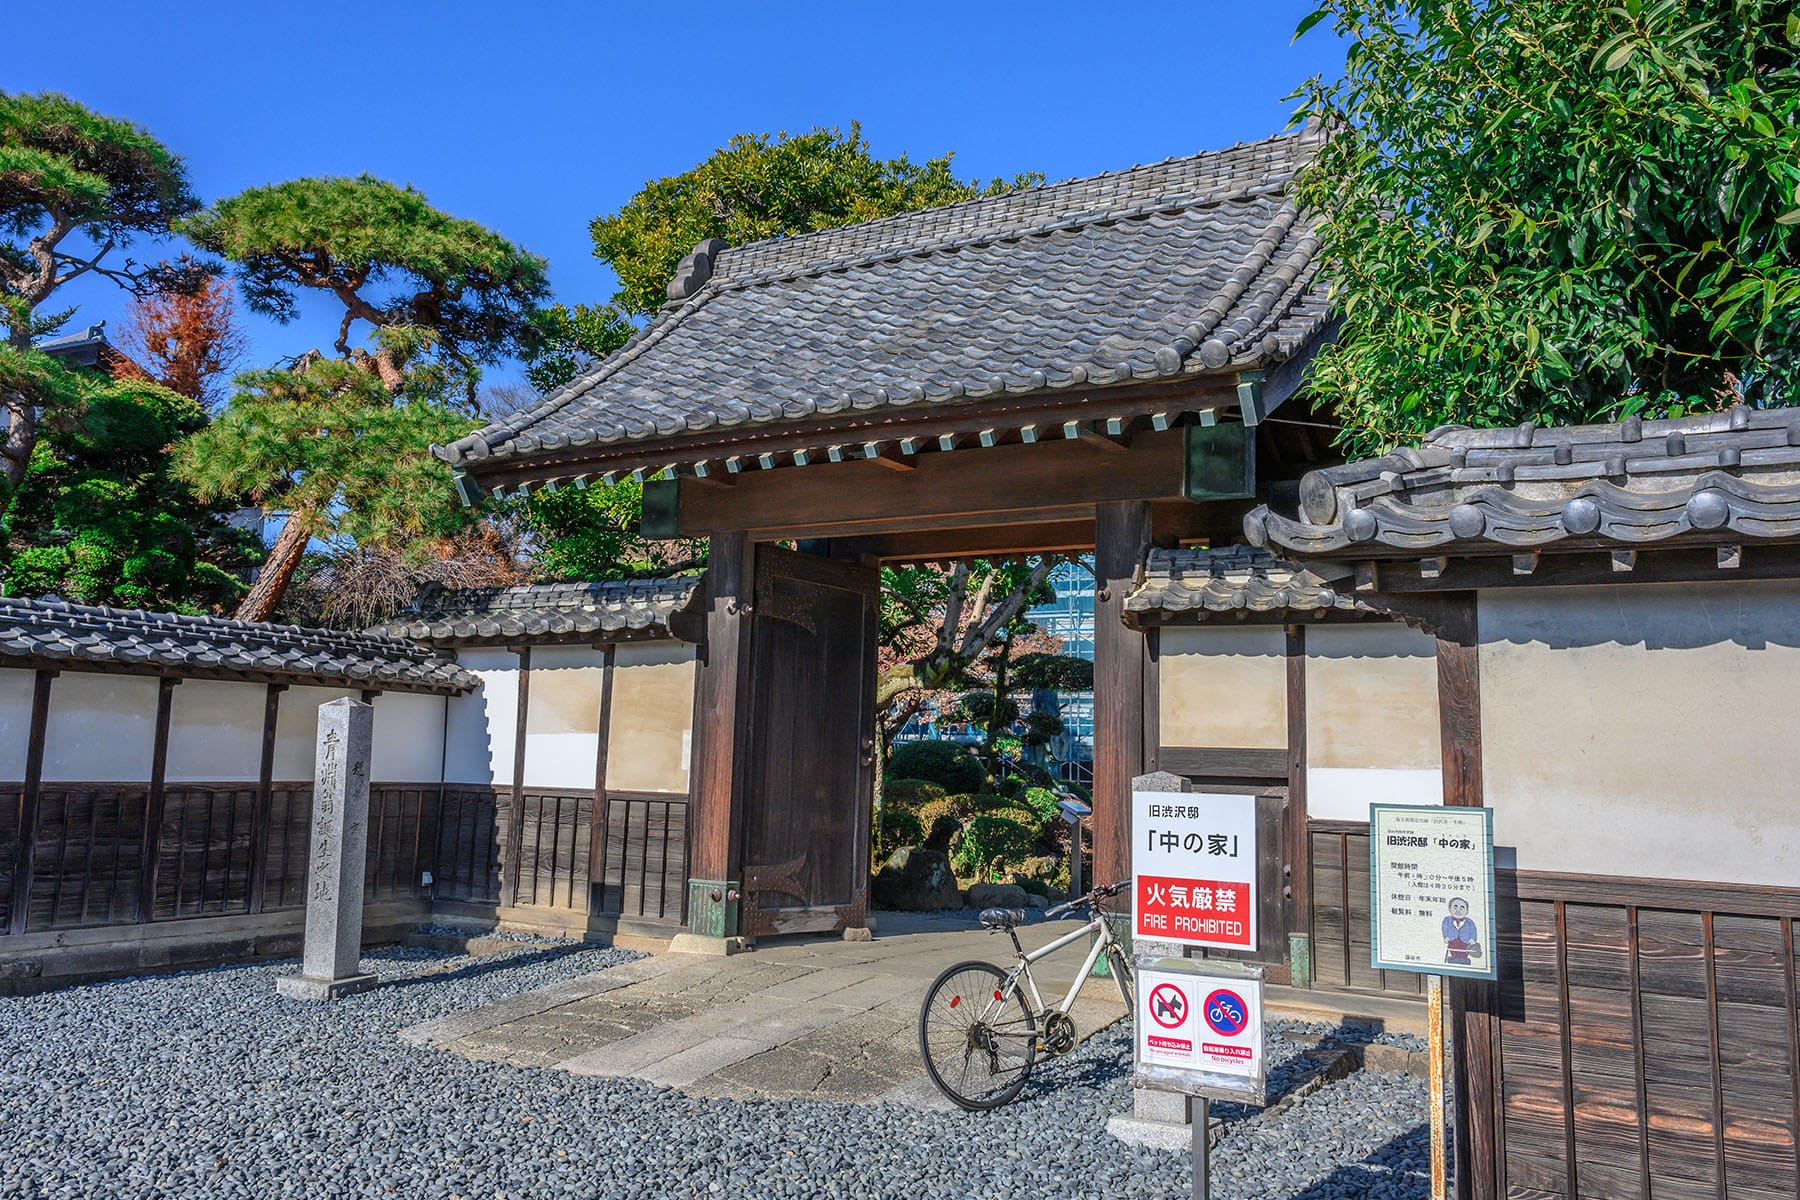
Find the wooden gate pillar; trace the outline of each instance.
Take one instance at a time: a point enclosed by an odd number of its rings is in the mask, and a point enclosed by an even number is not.
[[[1095,530],[1093,863],[1095,884],[1112,883],[1129,875],[1131,779],[1144,771],[1145,671],[1145,635],[1123,624],[1123,607],[1151,538],[1150,506],[1141,500],[1097,504]]]
[[[1499,1017],[1497,984],[1481,980],[1451,979],[1448,987],[1455,1058],[1455,1178],[1457,1200],[1495,1200],[1498,1196],[1498,1132],[1500,1120],[1497,1046]],[[1435,617],[1436,653],[1444,798],[1446,805],[1477,807],[1484,806],[1482,766],[1478,623],[1475,592],[1445,594]]]
[[[746,784],[744,746],[747,730],[751,616],[755,584],[755,546],[743,532],[712,535],[706,577],[705,637],[699,652],[691,781],[688,901],[688,926],[691,933],[710,938],[729,938],[739,935],[739,898]]]

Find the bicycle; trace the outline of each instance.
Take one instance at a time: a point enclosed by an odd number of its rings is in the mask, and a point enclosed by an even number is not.
[[[990,930],[1009,933],[1019,961],[1007,972],[990,963],[972,960],[953,965],[940,974],[928,990],[919,1017],[919,1048],[929,1077],[946,1096],[962,1108],[979,1111],[997,1108],[1018,1097],[1040,1052],[1056,1058],[1075,1048],[1078,1033],[1069,1013],[1082,986],[1103,954],[1128,1010],[1133,1003],[1129,957],[1114,935],[1101,904],[1130,887],[1127,879],[1046,910],[1046,919],[1086,908],[1092,918],[1081,927],[1028,954],[1020,944],[1015,928],[1026,918],[1023,910],[986,909],[979,921]],[[1094,943],[1066,996],[1055,1006],[1045,1007],[1030,965],[1092,934]]]

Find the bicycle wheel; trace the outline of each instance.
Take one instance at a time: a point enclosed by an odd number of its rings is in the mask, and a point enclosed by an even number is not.
[[[928,989],[919,1019],[920,1053],[930,1079],[951,1101],[968,1110],[989,1110],[1008,1103],[1020,1093],[1030,1073],[1037,1049],[1037,1022],[1019,990],[1003,995],[1005,973],[989,963],[968,961],[947,968]]]
[[[1109,960],[1110,968],[1122,998],[1128,1010],[1134,1011],[1134,981],[1130,960],[1122,950],[1115,947],[1109,951]]]

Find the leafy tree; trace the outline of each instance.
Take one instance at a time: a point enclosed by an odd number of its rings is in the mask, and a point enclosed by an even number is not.
[[[1301,90],[1302,112],[1335,132],[1303,180],[1302,200],[1323,215],[1330,281],[1345,325],[1313,370],[1314,389],[1338,410],[1350,451],[1370,455],[1448,421],[1487,426],[1610,419],[1626,413],[1673,413],[1735,401],[1792,402],[1800,364],[1800,16],[1774,0],[1508,0],[1327,0],[1300,27],[1327,23],[1350,42],[1342,79],[1312,81]]]
[[[472,425],[450,409],[452,386],[460,384],[472,409],[479,366],[529,351],[538,337],[538,303],[548,294],[544,262],[491,231],[433,208],[418,191],[366,176],[355,178],[315,178],[250,189],[184,221],[180,228],[201,246],[231,261],[249,307],[282,320],[293,318],[304,290],[329,296],[343,308],[333,362],[306,355],[288,383],[267,372],[249,377],[221,418],[183,458],[183,471],[209,496],[234,486],[289,515],[263,573],[236,613],[240,619],[266,620],[280,603],[313,535],[344,536],[369,549],[397,548],[421,536],[449,537],[474,519],[453,507],[448,472],[428,456],[430,442],[454,440]],[[351,345],[351,335],[358,321],[373,327],[372,349]],[[291,405],[330,420],[313,428],[283,407]],[[410,544],[408,554],[423,557],[432,547]]]
[[[431,206],[419,191],[365,175],[354,178],[306,178],[247,190],[181,222],[180,229],[198,245],[233,262],[246,301],[253,310],[286,322],[296,316],[302,288],[329,294],[344,308],[334,348],[341,357],[371,366],[391,393],[403,392],[406,382],[399,343],[379,343],[373,354],[351,344],[351,333],[359,320],[378,330],[408,327],[433,331],[432,352],[468,373],[472,399],[474,370],[480,365],[523,354],[534,344],[538,304],[548,295],[545,262],[475,222],[452,217]]]
[[[195,206],[183,162],[138,124],[99,114],[57,93],[21,94],[0,92],[0,321],[5,321],[9,352],[23,355],[35,338],[58,329],[71,313],[38,311],[60,288],[84,274],[97,273],[130,287],[155,286],[160,273],[107,265],[108,256],[140,235],[158,235]],[[25,370],[26,360],[14,358],[4,370],[9,383],[0,393],[9,425],[0,449],[0,474],[9,488],[19,486],[31,461],[45,407],[62,393],[54,378]]]
[[[809,232],[947,204],[1043,182],[1042,174],[1022,174],[1009,181],[962,180],[953,174],[951,153],[914,164],[905,154],[893,159],[877,158],[855,122],[847,131],[820,127],[803,134],[740,134],[687,172],[649,182],[616,213],[595,218],[589,225],[596,257],[610,265],[621,282],[611,306],[630,318],[653,314],[666,300],[666,286],[680,260],[700,242],[716,236],[733,245]]]
[[[969,199],[1042,182],[1041,174],[1020,175],[1009,181],[961,180],[954,175],[950,153],[916,164],[904,155],[889,160],[876,157],[857,124],[847,130],[818,128],[800,135],[740,134],[686,172],[649,182],[619,209],[590,222],[595,256],[612,267],[621,284],[609,302],[595,307],[552,308],[541,318],[539,350],[527,373],[535,385],[547,392],[573,378],[587,361],[603,358],[628,340],[637,321],[654,314],[666,300],[666,287],[680,260],[702,241],[717,236],[734,245],[804,233]],[[626,547],[609,557],[593,555],[612,527],[635,528],[641,511],[638,490],[591,488],[550,503],[533,502],[532,511],[558,573],[571,570],[592,579],[630,575],[659,556],[647,546]],[[566,538],[583,544],[564,553],[554,548]],[[597,510],[585,517],[576,510],[584,503]]]
[[[619,579],[685,573],[705,566],[707,545],[704,539],[650,540],[641,536],[642,484],[625,480],[612,487],[562,488],[554,492],[541,489],[530,494],[526,508],[528,522],[542,540],[536,556],[538,573],[552,579]]]
[[[377,374],[352,361],[312,356],[295,369],[250,372],[238,377],[238,391],[211,424],[176,447],[176,472],[205,499],[221,501],[240,496],[285,509],[288,514],[261,577],[237,613],[240,619],[265,620],[292,580],[313,537],[341,537],[362,546],[409,547],[420,556],[429,554],[434,540],[453,536],[470,522],[456,501],[448,468],[429,453],[429,445],[456,440],[475,424],[444,398],[444,375],[415,367],[389,343],[380,350],[404,371],[409,391],[403,400],[395,396]]]
[[[236,317],[234,291],[230,281],[208,274],[197,279],[191,287],[138,295],[128,307],[117,347],[152,380],[209,408],[223,400],[221,381],[243,360],[249,346]]]
[[[182,611],[216,609],[231,603],[244,589],[234,572],[255,562],[260,552],[253,534],[226,524],[230,506],[201,501],[170,473],[168,447],[175,439],[204,427],[206,414],[194,400],[141,378],[112,379],[99,372],[65,368],[46,356],[34,354],[28,368],[52,402],[27,473],[0,513],[5,594],[31,596],[53,593],[78,602]]]

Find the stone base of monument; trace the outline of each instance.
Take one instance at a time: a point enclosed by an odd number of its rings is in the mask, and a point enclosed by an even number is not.
[[[378,978],[372,974],[360,974],[337,979],[321,979],[300,975],[277,977],[276,988],[278,994],[296,999],[310,1001],[329,1001],[371,990],[379,984]]]

